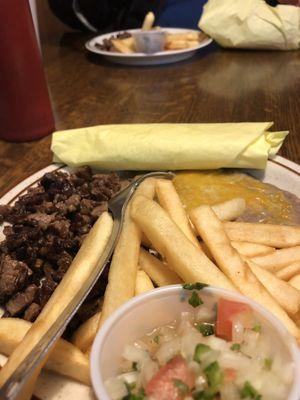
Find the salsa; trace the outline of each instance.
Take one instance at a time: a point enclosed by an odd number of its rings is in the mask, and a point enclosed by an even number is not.
[[[284,350],[276,345],[269,326],[248,304],[212,296],[204,296],[196,285],[184,285],[184,293],[188,293],[188,301],[192,307],[192,311],[182,312],[178,319],[166,325],[158,327],[133,343],[125,346],[118,376],[107,379],[105,385],[112,400],[245,400],[286,400],[292,383],[294,364],[287,360]]]

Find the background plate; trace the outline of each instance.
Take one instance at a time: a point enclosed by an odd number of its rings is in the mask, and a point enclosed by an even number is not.
[[[212,42],[212,38],[208,38],[199,43],[199,45],[192,48],[178,50],[157,52],[157,53],[151,55],[142,53],[125,54],[114,52],[102,51],[94,45],[98,43],[102,44],[103,40],[109,38],[113,35],[124,32],[124,31],[117,31],[95,37],[87,42],[85,46],[87,50],[97,54],[103,55],[108,60],[117,63],[129,65],[140,65],[140,66],[164,64],[177,62],[191,57],[200,49],[207,46]],[[168,33],[178,33],[195,32],[199,33],[200,31],[177,28],[163,28],[164,31]],[[126,32],[132,33],[135,32],[140,31],[140,29],[133,29],[131,30],[126,30]]]

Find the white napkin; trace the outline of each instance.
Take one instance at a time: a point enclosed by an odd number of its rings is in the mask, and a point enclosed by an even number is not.
[[[200,29],[213,38],[219,44],[224,47],[262,49],[274,49],[285,50],[298,49],[300,46],[300,8],[295,6],[281,5],[274,7],[269,6],[264,0],[209,0],[204,7],[204,11],[199,22]]]

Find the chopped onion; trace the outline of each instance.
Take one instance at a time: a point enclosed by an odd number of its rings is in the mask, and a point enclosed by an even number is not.
[[[206,344],[215,350],[224,351],[229,350],[230,345],[224,340],[213,335],[207,337],[207,341]]]
[[[137,382],[139,374],[137,371],[131,371],[133,372],[124,373],[120,375],[119,374],[119,378],[123,380],[124,381],[129,384]]]
[[[228,382],[223,385],[222,386],[220,390],[221,399],[224,400],[240,400],[240,394],[237,386],[232,382]]]
[[[244,340],[241,346],[242,352],[247,355],[251,357],[253,357],[257,356],[258,342],[258,340],[260,336],[260,334],[251,330],[247,329],[244,332]],[[265,348],[261,349],[260,350],[260,354],[266,354]]]
[[[177,334],[181,336],[186,334],[187,333],[192,329],[193,325],[193,318],[191,313],[189,312],[182,312],[179,324],[177,328]]]
[[[184,358],[186,358],[188,362],[192,360],[194,355],[196,345],[200,343],[202,343],[206,344],[207,342],[207,337],[201,336],[203,335],[194,328],[192,328],[190,332],[184,336],[182,337],[181,344],[181,353]]]
[[[244,311],[235,315],[232,320],[234,321],[235,320],[239,321],[244,327],[246,329],[252,329],[257,323],[258,322],[253,312],[251,311]]]
[[[198,375],[195,381],[195,387],[197,391],[204,390],[207,386],[207,381],[205,376],[203,372],[201,375]]]
[[[181,338],[176,338],[172,340],[167,342],[162,343],[155,355],[160,365],[162,365],[166,363],[176,355],[180,353],[181,345]]]
[[[199,374],[202,370],[199,363],[195,361],[192,361],[188,363],[188,365],[189,369],[193,372],[195,376]]]
[[[206,307],[199,307],[196,314],[196,321],[200,323],[203,322],[214,322],[216,318],[216,312],[212,308]]]
[[[134,345],[126,345],[124,349],[123,356],[126,359],[132,362],[142,362],[150,359],[150,357],[147,351],[139,348]]]
[[[145,387],[147,384],[151,379],[157,372],[159,369],[159,367],[157,363],[151,360],[147,361],[145,361],[141,366],[141,370],[140,377],[141,385]]]
[[[177,336],[175,327],[173,326],[163,326],[165,327],[161,327],[159,330],[160,343],[166,342],[173,339]]]
[[[241,343],[243,342],[244,334],[244,327],[242,323],[237,319],[234,319],[232,323],[232,341],[235,343]]]
[[[263,386],[261,387],[260,392],[261,393],[263,398],[265,398],[275,400],[279,400],[286,399],[287,397],[287,388],[276,376],[272,376],[272,374],[271,373],[269,379],[265,379],[264,382]],[[273,383],[276,382],[276,384]]]
[[[232,351],[228,351],[226,352],[221,352],[220,356],[218,360],[219,363],[222,368],[235,369],[238,367],[239,372],[243,369],[247,370],[247,369],[251,368],[251,360],[247,357],[240,353],[237,353]]]
[[[105,381],[105,386],[107,391],[109,395],[112,400],[117,400],[122,398],[128,394],[127,389],[125,384],[122,380],[117,377],[113,377],[115,378],[110,378]]]
[[[218,358],[220,354],[220,352],[215,350],[211,350],[203,354],[201,360],[201,364],[202,364],[204,368],[210,364],[218,360]]]

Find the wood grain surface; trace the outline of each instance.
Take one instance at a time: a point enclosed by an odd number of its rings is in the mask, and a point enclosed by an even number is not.
[[[175,64],[152,67],[128,67],[109,63],[99,56],[86,53],[83,45],[90,35],[72,31],[61,23],[50,13],[46,1],[39,3],[39,10],[41,37],[44,64],[55,116],[57,129],[67,129],[93,125],[115,123],[192,122],[196,123],[209,122],[274,121],[274,130],[289,130],[290,134],[279,154],[300,164],[300,51],[279,52],[271,51],[257,51],[223,50],[214,44],[202,50],[194,58]],[[51,137],[46,137],[41,140],[28,143],[17,144],[0,141],[0,196],[26,177],[51,163],[52,156],[50,150]]]

